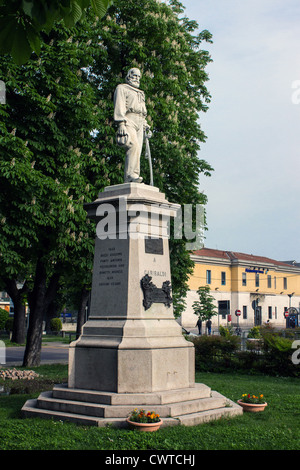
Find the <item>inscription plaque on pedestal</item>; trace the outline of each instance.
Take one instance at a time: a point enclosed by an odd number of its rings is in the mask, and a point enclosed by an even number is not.
[[[145,252],[148,253],[152,254],[163,255],[163,241],[161,238],[157,239],[146,239],[145,237]]]

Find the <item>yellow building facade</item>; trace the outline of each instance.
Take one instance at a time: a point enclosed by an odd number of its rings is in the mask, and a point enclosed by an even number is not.
[[[293,321],[298,327],[298,315],[300,303],[300,266],[292,262],[281,262],[264,257],[235,252],[204,248],[193,253],[192,258],[195,264],[193,275],[189,279],[189,292],[187,298],[187,307],[182,316],[182,326],[189,328],[194,328],[197,318],[193,312],[192,303],[198,299],[197,290],[200,286],[208,285],[215,300],[215,304],[218,314],[212,318],[213,329],[217,329],[220,324],[224,326],[230,323],[234,326],[238,325],[247,329],[268,322],[277,327],[293,326]],[[289,309],[290,317],[286,318],[285,313]]]

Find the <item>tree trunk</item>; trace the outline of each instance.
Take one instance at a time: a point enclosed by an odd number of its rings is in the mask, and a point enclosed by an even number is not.
[[[28,291],[25,285],[25,283],[21,289],[17,289],[17,282],[14,280],[5,279],[5,288],[7,292],[11,298],[14,304],[14,315],[13,328],[11,342],[19,344],[25,343],[26,334],[25,333],[25,316],[26,312],[25,303],[23,297],[24,293]]]
[[[46,312],[50,304],[54,300],[56,293],[60,275],[59,272],[53,274],[49,282],[48,289],[47,286],[47,277],[45,265],[41,260],[38,260],[36,268],[35,281],[33,290],[29,296],[29,300],[30,312],[26,346],[23,361],[23,367],[36,366],[40,364],[41,349],[42,343],[42,329],[44,316],[44,312]]]
[[[90,294],[90,290],[85,287],[83,287],[81,294],[80,305],[79,303],[77,318],[76,339],[78,339],[81,334],[83,325],[85,322],[85,316],[86,306],[89,299]]]
[[[13,328],[11,342],[13,343],[22,344],[26,343],[25,342],[26,337],[25,328],[26,306],[23,304],[22,300],[20,301],[13,301],[14,303],[14,315]]]
[[[42,331],[43,317],[45,304],[46,288],[47,277],[44,264],[39,259],[36,268],[34,287],[29,296],[29,305],[30,309],[29,322],[29,326],[27,334],[27,339],[23,362],[23,367],[36,366],[40,364],[41,347],[42,339]]]

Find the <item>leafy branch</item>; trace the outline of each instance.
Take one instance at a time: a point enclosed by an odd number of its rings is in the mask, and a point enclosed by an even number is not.
[[[98,18],[102,18],[111,4],[113,0],[0,0],[0,54],[11,54],[16,64],[21,65],[28,61],[33,51],[38,55],[40,54],[42,41],[41,32],[49,34],[53,27],[55,22],[62,20],[66,28],[72,28],[84,15],[86,10],[91,7],[94,13]]]

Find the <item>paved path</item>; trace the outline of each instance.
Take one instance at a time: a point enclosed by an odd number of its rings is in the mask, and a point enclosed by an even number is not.
[[[41,357],[41,364],[52,363],[68,363],[68,355],[69,345],[67,344],[59,343],[53,342],[55,343],[47,343],[42,346]],[[7,347],[5,350],[5,364],[0,364],[4,367],[11,366],[22,366],[25,348],[26,347]]]

